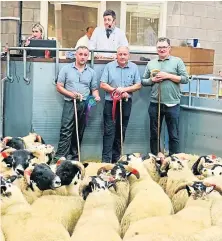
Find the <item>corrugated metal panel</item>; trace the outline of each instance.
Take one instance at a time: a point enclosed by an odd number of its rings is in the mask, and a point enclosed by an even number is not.
[[[15,80],[13,84],[7,83],[6,106],[6,120],[5,131],[6,135],[19,136],[25,135],[32,129],[42,135],[46,142],[57,146],[59,135],[63,101],[62,95],[58,94],[53,84],[54,80],[55,67],[55,63],[42,63],[34,62],[32,68],[30,68],[32,78],[31,85],[27,86],[23,80],[23,71],[22,62],[17,62],[16,75],[20,77],[19,83]],[[222,129],[220,126],[222,122],[221,115],[211,113],[207,113],[184,110],[182,108],[180,121],[181,135],[181,150],[189,153],[206,154],[211,153],[220,154],[222,145]],[[148,111],[150,92],[150,87],[145,87],[133,95],[133,105],[129,125],[126,134],[126,138],[124,146],[124,152],[139,152],[146,153],[150,150],[149,145],[149,122]],[[82,159],[100,159],[102,151],[103,115],[103,108],[104,100],[93,108],[90,114],[89,124],[86,128],[81,149],[82,153]],[[198,100],[194,97],[192,101],[200,101],[196,105],[201,105],[212,108],[221,108],[221,101],[213,100]],[[95,69],[97,73],[98,82],[105,66],[101,64],[96,64]],[[142,77],[144,72],[145,66],[138,66]],[[104,92],[101,90],[101,97],[104,98]],[[186,104],[187,98],[181,100]],[[60,63],[60,68],[64,65]]]

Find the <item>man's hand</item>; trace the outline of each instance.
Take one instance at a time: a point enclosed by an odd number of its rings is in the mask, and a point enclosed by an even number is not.
[[[165,72],[161,72],[157,73],[155,77],[159,80],[160,80],[170,79],[170,74]]]
[[[96,102],[99,102],[101,100],[100,96],[96,95],[98,96],[94,96]]]
[[[127,99],[129,98],[129,94],[127,92],[123,92],[122,94],[122,98]]]
[[[125,92],[125,88],[123,87],[119,87],[115,89],[116,93],[122,94],[121,93]]]
[[[77,99],[78,99],[82,100],[83,98],[83,97],[80,93],[76,92],[73,92],[72,98]]]
[[[152,78],[152,82],[157,83],[164,81],[160,78],[154,77]]]

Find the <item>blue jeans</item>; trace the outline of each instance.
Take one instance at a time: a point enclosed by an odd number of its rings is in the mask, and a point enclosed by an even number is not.
[[[169,135],[169,155],[176,154],[174,153],[179,153],[179,120],[180,110],[180,106],[178,103],[176,106],[170,107],[165,106],[167,105],[161,104],[160,107],[160,129],[161,131],[162,122],[165,115],[165,119]],[[160,143],[157,144],[158,120],[158,105],[157,103],[153,103],[151,102],[148,110],[150,118],[150,146],[151,152],[155,155],[157,155],[158,148],[158,144],[160,147]]]

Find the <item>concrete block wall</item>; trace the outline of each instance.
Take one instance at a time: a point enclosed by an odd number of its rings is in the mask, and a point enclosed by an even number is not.
[[[40,1],[23,1],[23,19],[22,34],[26,37],[30,36],[32,28],[32,25],[37,22],[40,22]],[[5,45],[7,43],[11,46],[18,46],[18,22],[14,20],[2,20],[1,23],[1,50]],[[19,1],[2,1],[1,4],[1,17],[18,17],[19,19]]]
[[[218,70],[222,70],[222,1],[190,1],[192,2],[185,1],[181,2],[173,1],[168,2],[167,15],[167,35],[172,41],[172,45],[179,46],[183,40],[185,40],[188,38],[199,38],[200,40],[201,47],[211,49],[215,49],[214,70],[214,74],[218,74]]]

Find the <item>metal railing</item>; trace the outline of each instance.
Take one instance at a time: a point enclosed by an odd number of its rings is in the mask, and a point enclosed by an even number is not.
[[[207,77],[203,75],[194,75],[190,77],[189,86],[189,94],[188,105],[181,105],[182,108],[187,109],[203,111],[208,112],[217,113],[222,114],[222,110],[217,109],[213,109],[201,107],[192,106],[192,100],[191,85],[191,81],[193,80],[197,80],[196,85],[196,97],[199,98],[200,96],[200,81],[203,80],[217,81],[217,88],[215,97],[216,97],[215,99],[219,100],[220,84],[221,81],[222,83],[222,77],[216,76],[211,76]]]
[[[45,50],[56,51],[55,64],[55,81],[57,80],[59,72],[59,51],[71,51],[75,52],[77,50],[73,48],[57,48],[37,47],[9,47],[7,54],[7,79],[11,82],[14,80],[10,74],[10,50],[22,50],[23,52],[24,75],[23,77],[24,81],[29,85],[30,81],[27,77],[26,70],[27,50]],[[215,76],[211,76],[207,77],[204,75],[192,75],[194,76],[190,76],[189,87],[189,98],[188,105],[181,105],[182,108],[195,110],[211,112],[218,113],[222,113],[222,110],[205,108],[200,107],[192,106],[191,102],[192,98],[191,89],[191,81],[193,80],[197,80],[196,91],[196,97],[198,97],[199,99],[200,93],[200,80],[208,80],[217,81],[217,88],[216,99],[219,99],[220,83],[221,81],[222,83],[222,77]],[[97,53],[116,53],[116,51],[98,50],[90,50],[91,54],[91,67],[94,68],[94,54]],[[131,51],[129,52],[132,54],[142,54],[157,55],[157,52],[153,51],[153,52]]]
[[[8,48],[7,57],[7,77],[10,82],[12,81],[12,77],[10,75],[9,65],[10,61],[10,50],[22,50],[23,52],[23,58],[24,70],[24,74],[23,78],[26,83],[29,84],[30,82],[26,75],[26,67],[27,51],[30,50],[43,50],[56,51],[55,64],[55,80],[57,80],[59,72],[59,51],[71,51],[75,52],[77,50],[73,48],[56,48],[38,47],[10,47]],[[94,67],[94,54],[97,53],[116,53],[116,51],[98,50],[90,50],[91,54],[91,61],[90,65],[93,69]],[[157,52],[148,52],[134,51],[130,51],[131,54],[142,54],[157,55]]]

